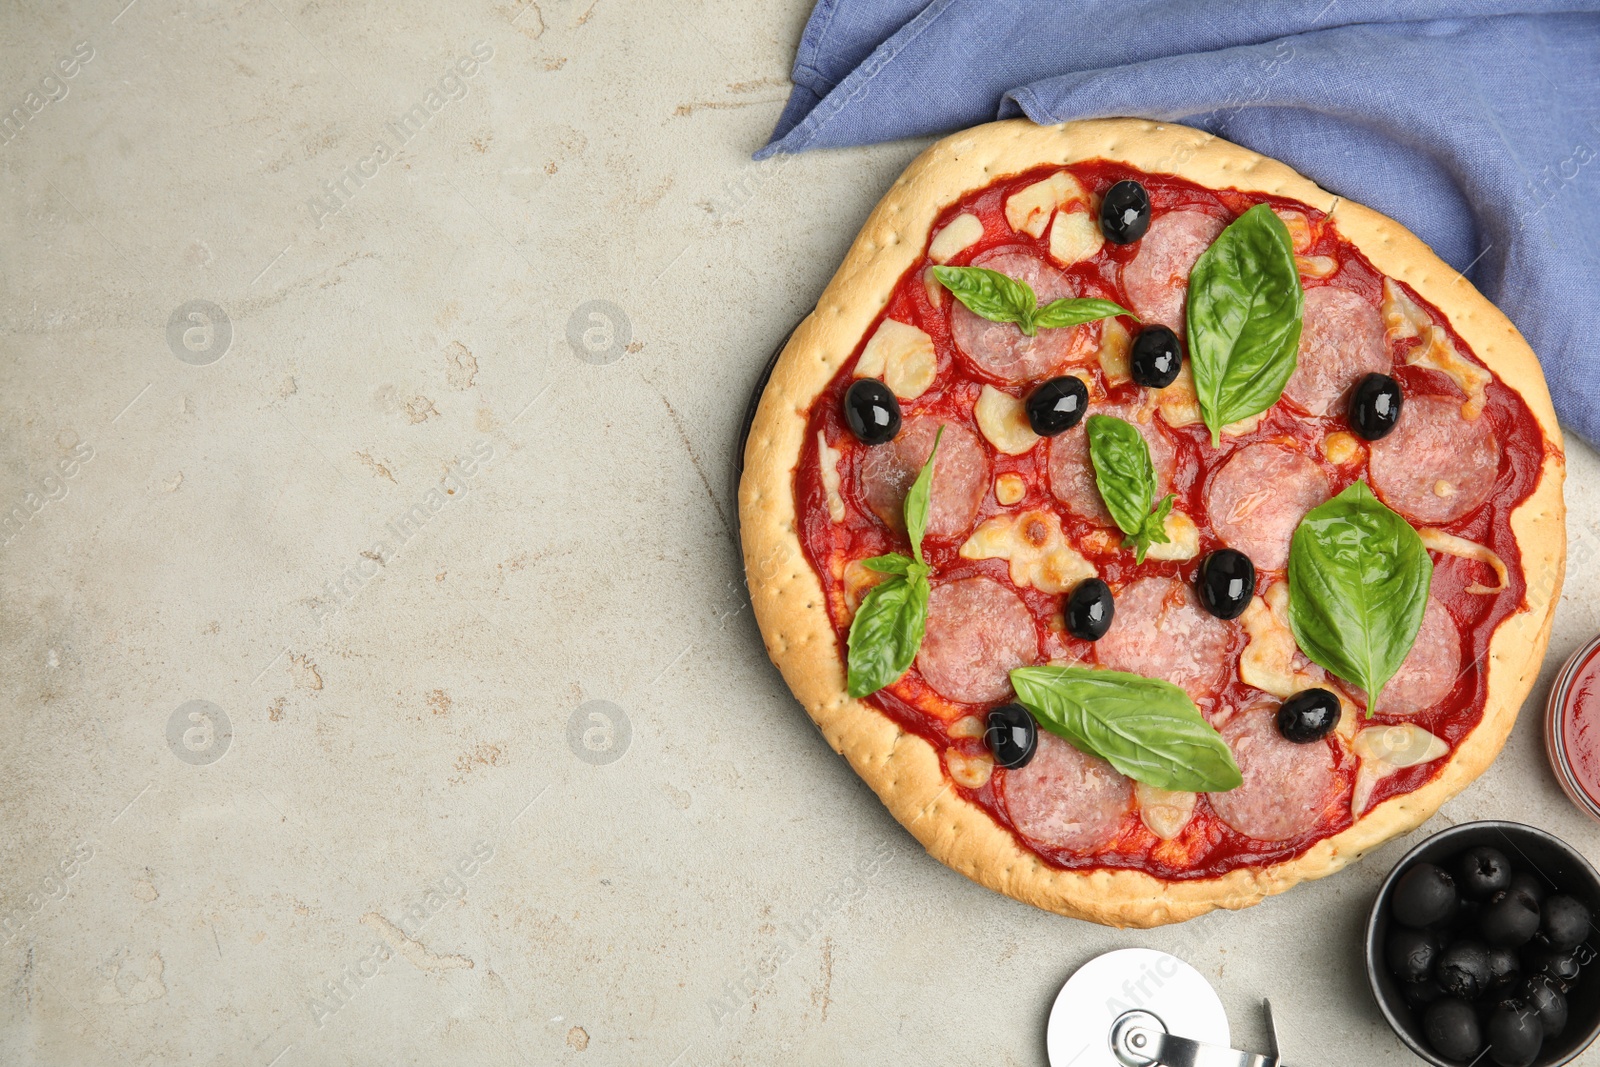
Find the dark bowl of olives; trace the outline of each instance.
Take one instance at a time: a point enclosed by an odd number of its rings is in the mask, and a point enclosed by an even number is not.
[[[1414,1053],[1437,1067],[1557,1067],[1576,1059],[1600,1033],[1600,875],[1578,851],[1547,832],[1517,822],[1487,821],[1457,825],[1430,838],[1407,854],[1386,877],[1373,903],[1366,931],[1366,971],[1376,1003],[1395,1032]]]

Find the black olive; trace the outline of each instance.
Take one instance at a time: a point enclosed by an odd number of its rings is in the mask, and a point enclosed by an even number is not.
[[[1482,1048],[1482,1036],[1476,1012],[1467,1002],[1454,998],[1444,998],[1429,1004],[1423,1015],[1423,1027],[1428,1043],[1439,1055],[1452,1060],[1469,1061]]]
[[[876,445],[890,442],[900,430],[902,420],[898,401],[883,382],[874,378],[861,378],[850,386],[844,397],[844,413],[851,431],[865,444]]]
[[[1034,756],[1037,746],[1037,726],[1030,712],[1019,704],[1012,703],[991,710],[986,717],[985,743],[1000,766],[1009,769],[1017,769],[1026,765]]]
[[[1064,610],[1064,619],[1068,632],[1074,637],[1087,641],[1096,641],[1107,632],[1113,621],[1115,610],[1114,599],[1108,585],[1100,578],[1089,578],[1079,583],[1068,596]]]
[[[1445,994],[1437,981],[1429,977],[1419,981],[1403,983],[1402,988],[1403,995],[1409,1004],[1416,1007],[1424,1006],[1442,998]]]
[[[1453,878],[1444,870],[1430,863],[1419,862],[1404,874],[1396,885],[1391,903],[1392,914],[1399,923],[1416,928],[1425,928],[1449,919],[1456,913],[1457,895]]]
[[[1138,240],[1147,232],[1150,222],[1151,203],[1147,192],[1140,182],[1123,179],[1109,188],[1103,197],[1100,212],[1100,226],[1105,239],[1115,244],[1129,244]]]
[[[1544,1036],[1539,1012],[1526,1008],[1518,1012],[1502,1008],[1492,1012],[1488,1018],[1487,1035],[1490,1044],[1489,1058],[1501,1067],[1528,1067],[1537,1056]]]
[[[1386,958],[1391,971],[1404,982],[1415,982],[1421,981],[1430,975],[1440,948],[1439,940],[1433,933],[1396,926],[1390,933],[1386,948]]]
[[[1341,706],[1337,697],[1327,689],[1311,688],[1295,694],[1280,705],[1277,716],[1277,723],[1280,734],[1287,740],[1301,745],[1319,741],[1335,728],[1341,716]]]
[[[1560,986],[1565,987],[1576,980],[1580,972],[1580,965],[1575,955],[1548,945],[1536,944],[1524,949],[1522,958],[1525,969],[1532,975],[1546,975]]]
[[[1176,334],[1168,327],[1161,325],[1149,325],[1142,329],[1133,342],[1130,355],[1130,376],[1136,384],[1151,388],[1165,388],[1175,380],[1181,368],[1181,353]]]
[[[1456,869],[1458,883],[1463,893],[1471,897],[1486,898],[1509,887],[1512,876],[1511,865],[1504,853],[1490,846],[1480,846],[1466,851],[1459,859]]]
[[[1436,962],[1435,977],[1447,994],[1467,1000],[1474,1000],[1488,989],[1490,978],[1487,947],[1480,942],[1469,940],[1453,942],[1441,952]]]
[[[1513,949],[1504,947],[1492,947],[1488,954],[1491,992],[1504,991],[1516,984],[1521,977],[1521,966],[1518,955]]]
[[[1083,380],[1069,375],[1049,379],[1037,387],[1025,401],[1025,410],[1031,430],[1041,436],[1052,436],[1074,427],[1082,420],[1088,405],[1088,392]]]
[[[1256,574],[1252,561],[1243,553],[1233,549],[1225,548],[1212,551],[1202,562],[1197,575],[1197,592],[1202,603],[1208,612],[1221,619],[1236,619],[1249,605],[1254,595]]]
[[[1538,876],[1527,872],[1520,872],[1513,875],[1508,888],[1523,892],[1541,906],[1548,894],[1548,889],[1545,882]]]
[[[1538,931],[1540,924],[1540,909],[1529,896],[1515,891],[1503,890],[1493,895],[1478,917],[1477,926],[1482,936],[1490,945],[1514,948],[1523,945]]]
[[[1534,976],[1527,979],[1520,988],[1521,996],[1527,1006],[1538,1013],[1546,1037],[1551,1038],[1559,1037],[1568,1022],[1569,1011],[1566,998],[1548,977]]]
[[[1589,934],[1592,916],[1588,908],[1573,897],[1562,894],[1549,897],[1543,907],[1540,931],[1551,946],[1565,950],[1571,950],[1586,940]]]
[[[1400,416],[1403,405],[1403,394],[1396,380],[1384,374],[1370,373],[1361,379],[1355,387],[1349,402],[1349,422],[1357,434],[1366,440],[1375,441],[1385,436],[1393,430]]]

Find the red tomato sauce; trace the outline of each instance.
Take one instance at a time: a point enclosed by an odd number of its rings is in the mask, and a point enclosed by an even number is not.
[[[849,433],[841,405],[863,347],[885,317],[912,324],[933,338],[939,374],[927,392],[901,404],[904,418],[930,414],[969,427],[988,448],[972,410],[985,383],[1019,397],[1029,388],[986,378],[952,341],[950,295],[936,308],[927,294],[922,273],[932,262],[924,255],[900,278],[884,309],[810,410],[807,438],[794,482],[800,541],[824,589],[843,661],[852,613],[843,579],[845,563],[910,547],[871,511],[860,492],[859,467],[868,449]],[[1500,470],[1488,503],[1443,529],[1492,548],[1510,570],[1507,588],[1491,595],[1465,592],[1473,584],[1497,584],[1489,567],[1435,552],[1434,595],[1444,602],[1462,635],[1461,670],[1450,696],[1432,709],[1404,718],[1378,714],[1358,725],[1414,722],[1455,748],[1481,720],[1488,689],[1484,664],[1495,627],[1524,605],[1525,581],[1509,518],[1534,489],[1545,454],[1543,438],[1531,412],[1513,390],[1492,377],[1484,411],[1501,446]],[[971,528],[1004,511],[1049,510],[1060,518],[1065,536],[1117,593],[1138,577],[1163,574],[1192,584],[1204,555],[1223,544],[1207,524],[1203,494],[1209,475],[1241,447],[1265,440],[1291,441],[1327,475],[1332,496],[1366,475],[1366,454],[1342,466],[1326,461],[1320,444],[1329,433],[1349,430],[1342,416],[1303,416],[1280,401],[1252,431],[1213,448],[1205,425],[1163,429],[1177,445],[1174,504],[1200,527],[1200,553],[1190,561],[1136,561],[1117,535],[1103,552],[1104,531],[1058,504],[1049,488],[1046,441],[1017,457],[990,450],[993,477],[1019,473],[1029,487],[1022,501],[1002,507],[990,486]],[[1241,836],[1221,821],[1202,795],[1188,824],[1176,839],[1165,842],[1146,828],[1134,806],[1111,842],[1087,854],[1044,848],[1015,832],[995,794],[1005,770],[1001,768],[979,789],[950,785],[1013,833],[1020,845],[1061,869],[1134,868],[1168,880],[1216,876],[1239,867],[1284,862],[1352,824],[1350,801],[1358,760],[1335,735],[1328,737],[1340,793],[1314,830],[1297,839],[1270,843]],[[1334,282],[1380,304],[1384,276],[1341,236],[1327,214],[1297,201],[1228,189],[1210,190],[1173,176],[1146,174],[1119,164],[1097,161],[1066,167],[1096,200],[1116,181],[1135,177],[1150,192],[1153,218],[1175,209],[1200,210],[1229,222],[1259,202],[1304,214],[1313,237],[1301,255],[1331,257],[1339,265],[1329,277],[1302,279],[1306,288]],[[931,235],[965,211],[983,220],[985,237],[950,261],[958,266],[999,245],[1025,246],[1078,282],[1080,294],[1131,306],[1120,284],[1120,268],[1139,248],[1110,244],[1088,261],[1064,269],[1048,257],[1048,240],[1010,230],[1003,209],[1008,196],[1062,168],[1051,166],[1008,177],[963,196],[940,214]],[[967,560],[957,554],[969,531],[956,538],[923,542],[936,584],[982,574],[1017,592],[1034,615],[1042,662],[1093,661],[1092,646],[1064,633],[1060,596],[1013,585],[1005,559]],[[969,757],[987,756],[982,737],[951,737],[950,727],[961,716],[983,716],[992,705],[960,705],[931,690],[914,665],[900,680],[866,699],[904,729],[926,739],[942,757],[949,748]],[[1462,395],[1448,375],[1403,362],[1408,341],[1391,341],[1395,376],[1407,395]],[[1235,670],[1224,688],[1197,702],[1203,715],[1218,721],[1232,709],[1269,697],[1242,682]],[[817,445],[819,430],[841,455],[837,465],[846,516],[830,520]],[[1379,783],[1367,808],[1425,784],[1446,765],[1441,760],[1397,772]],[[1144,390],[1130,383],[1109,387],[1097,361],[1065,370],[1086,380],[1095,407],[1136,397]],[[1447,330],[1461,355],[1478,362],[1441,313],[1406,287],[1405,293]],[[1600,792],[1600,737],[1597,732],[1589,765]],[[1232,657],[1248,643],[1243,627],[1236,626]],[[1274,576],[1262,573],[1255,592],[1263,594]],[[1092,331],[1098,344],[1099,322],[1076,328]]]
[[[1595,804],[1600,805],[1600,648],[1590,654],[1573,671],[1561,712],[1561,739],[1573,781]]]

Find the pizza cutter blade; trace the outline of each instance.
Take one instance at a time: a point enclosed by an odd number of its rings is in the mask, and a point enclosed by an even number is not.
[[[1275,1048],[1267,1056],[1231,1048],[1227,1016],[1220,1000],[1205,978],[1193,967],[1174,956],[1151,949],[1121,949],[1101,955],[1074,972],[1057,996],[1047,1024],[1047,1051],[1051,1067],[1283,1067],[1277,1055],[1277,1033],[1267,1004],[1269,1025]]]

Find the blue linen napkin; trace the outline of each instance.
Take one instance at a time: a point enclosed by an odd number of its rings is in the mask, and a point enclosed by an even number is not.
[[[1600,0],[1445,3],[1438,0],[1278,0],[1269,4],[1216,0],[820,0],[804,31],[793,73],[795,86],[771,141],[757,156],[944,133],[1001,117],[1023,115],[1044,124],[1079,118],[1135,116],[1193,125],[1283,161],[1328,189],[1379,210],[1408,226],[1507,313],[1542,359],[1561,422],[1592,444],[1600,445]]]

